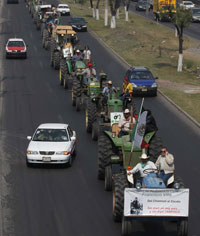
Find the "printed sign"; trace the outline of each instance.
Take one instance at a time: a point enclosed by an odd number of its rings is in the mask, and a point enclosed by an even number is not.
[[[124,197],[124,216],[130,217],[145,216],[143,217],[150,216],[158,216],[171,217],[175,216],[180,217],[188,217],[189,211],[189,189],[177,189],[179,190],[171,189],[142,189],[138,190],[134,188],[126,188],[124,192],[125,196]]]
[[[71,48],[67,48],[63,49],[63,54],[64,58],[68,57],[69,53],[72,57],[73,55],[73,53]]]
[[[114,112],[110,114],[111,126],[114,124],[118,124],[120,119],[121,119],[122,116],[123,118],[123,112]]]

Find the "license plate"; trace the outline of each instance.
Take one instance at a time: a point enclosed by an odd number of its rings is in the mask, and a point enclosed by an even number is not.
[[[51,161],[51,157],[43,157],[43,162],[50,162]]]
[[[148,90],[146,88],[142,88],[142,92],[146,92]]]

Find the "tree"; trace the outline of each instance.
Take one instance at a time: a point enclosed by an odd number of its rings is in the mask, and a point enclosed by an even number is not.
[[[92,10],[92,15],[95,19],[95,10],[93,6],[93,0],[90,0],[90,6]]]
[[[108,26],[108,0],[105,0],[105,12],[104,25],[107,26]]]
[[[99,6],[100,0],[97,0],[96,9],[96,20],[99,20]]]
[[[172,22],[176,28],[178,34],[179,44],[179,53],[178,64],[177,71],[180,72],[182,71],[183,59],[183,29],[188,26],[192,21],[192,15],[191,10],[187,9],[179,8],[177,8],[176,12],[172,17]]]
[[[125,11],[125,21],[129,22],[128,21],[128,12],[130,4],[130,0],[123,0],[124,7]]]
[[[111,13],[111,28],[116,28],[116,14],[117,10],[120,6],[120,0],[109,0],[109,2]]]

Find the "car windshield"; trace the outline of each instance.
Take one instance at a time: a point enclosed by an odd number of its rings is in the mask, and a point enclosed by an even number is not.
[[[142,2],[144,1],[140,2],[139,1],[139,5],[146,5],[148,3],[146,2]]]
[[[82,18],[74,18],[73,17],[72,22],[77,23],[81,23],[79,22],[84,23],[85,23],[85,20]]]
[[[193,3],[191,2],[188,2],[184,3],[184,5],[193,5]]]
[[[198,9],[192,9],[193,14],[198,15],[200,15],[200,8]]]
[[[131,80],[150,80],[154,79],[152,74],[150,73],[152,72],[146,71],[134,71],[131,75]]]
[[[65,142],[69,141],[68,135],[66,130],[64,129],[37,129],[33,138],[33,141],[37,141],[52,142]]]
[[[62,9],[67,8],[68,9],[70,7],[66,6],[60,6],[57,8],[64,8]]]
[[[23,41],[9,41],[8,43],[8,47],[24,47],[24,45]]]

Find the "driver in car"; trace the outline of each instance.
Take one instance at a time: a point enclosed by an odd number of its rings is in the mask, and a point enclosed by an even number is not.
[[[140,177],[143,178],[147,176],[148,175],[148,171],[146,171],[146,173],[145,174],[145,170],[151,170],[153,173],[153,171],[157,171],[157,169],[155,165],[152,161],[149,160],[149,156],[148,156],[144,153],[140,156],[141,162],[136,165],[132,170],[128,170],[127,172],[127,176],[128,175],[134,174],[138,172],[140,173]]]

